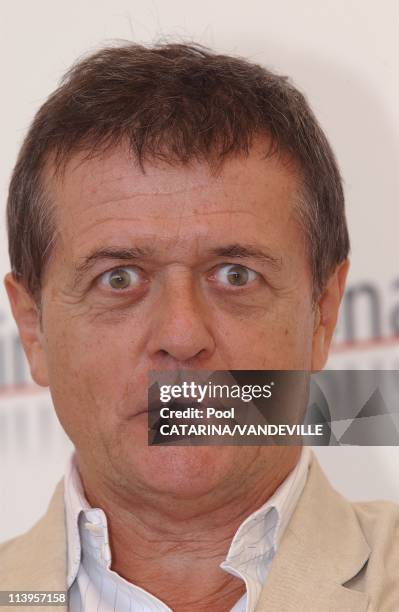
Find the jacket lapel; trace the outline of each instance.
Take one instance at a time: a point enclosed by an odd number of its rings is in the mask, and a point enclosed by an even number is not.
[[[361,612],[367,609],[368,595],[343,586],[363,568],[370,555],[370,549],[364,537],[351,504],[332,488],[313,455],[309,470],[308,479],[301,497],[284,534],[256,608],[257,612],[302,612],[340,611]]]
[[[0,590],[49,591],[66,591],[67,557],[63,491],[65,490],[61,479],[56,488],[46,513],[27,533],[10,541],[0,548],[1,567],[0,576]]]

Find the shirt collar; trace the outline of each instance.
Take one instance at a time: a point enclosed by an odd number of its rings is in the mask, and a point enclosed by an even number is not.
[[[76,465],[74,451],[71,455],[67,464],[64,479],[64,499],[66,515],[67,549],[67,588],[70,588],[78,572],[81,560],[81,545],[79,529],[79,522],[80,516],[91,509],[89,504],[85,497],[81,480]]]
[[[254,559],[264,558],[266,572],[266,563],[275,552],[300,496],[306,481],[310,458],[310,450],[303,446],[299,462],[274,493],[264,504],[245,519],[235,533],[225,560],[219,567],[244,579],[246,583],[254,578],[251,574],[255,566]],[[107,520],[104,512],[98,508],[91,508],[85,496],[81,480],[77,468],[73,452],[66,467],[64,497],[66,513],[67,545],[67,585],[69,589],[76,577],[80,566],[82,546],[80,527],[84,524],[87,529],[101,533],[103,537],[102,547],[97,551],[96,561],[109,568],[111,559],[108,536]],[[256,579],[262,582],[262,563],[256,563]]]
[[[298,463],[272,495],[260,508],[247,517],[239,527],[234,536],[225,560],[220,567],[226,571],[241,578],[245,582],[248,599],[248,609],[254,609],[254,603],[258,598],[277,548],[305,485],[310,461],[310,451],[308,447],[303,447]]]

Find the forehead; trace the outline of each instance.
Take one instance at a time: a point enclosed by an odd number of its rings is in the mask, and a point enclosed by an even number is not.
[[[68,162],[62,175],[51,181],[50,189],[55,210],[57,233],[64,244],[93,240],[97,236],[115,230],[128,231],[144,231],[158,233],[161,225],[164,231],[168,223],[185,223],[193,234],[203,224],[205,233],[225,231],[226,217],[242,231],[256,231],[260,222],[276,228],[292,221],[299,190],[298,174],[294,164],[287,156],[275,155],[265,158],[266,146],[261,142],[255,144],[248,155],[239,155],[226,159],[216,173],[207,162],[182,165],[174,165],[163,162],[147,162],[143,170],[132,158],[127,149],[121,147],[89,158],[82,154],[74,157]]]

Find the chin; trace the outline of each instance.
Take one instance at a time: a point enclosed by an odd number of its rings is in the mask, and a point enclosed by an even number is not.
[[[183,499],[194,499],[212,493],[216,495],[230,486],[234,491],[241,478],[246,478],[249,466],[253,460],[256,453],[256,447],[219,445],[207,446],[148,445],[148,422],[145,414],[128,422],[125,426],[120,428],[118,434],[109,447],[108,455],[112,455],[112,463],[119,473],[119,480],[124,482],[126,487],[132,491],[146,491],[150,496],[163,494]]]
[[[182,499],[188,499],[197,498],[220,489],[221,484],[226,483],[237,476],[237,455],[238,447],[198,446],[194,447],[160,446],[150,446],[138,457],[134,458],[136,477],[151,491],[176,496]]]

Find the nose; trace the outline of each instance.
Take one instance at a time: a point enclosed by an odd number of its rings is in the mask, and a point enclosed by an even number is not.
[[[175,279],[164,286],[159,296],[153,314],[150,337],[147,347],[149,351],[151,360],[161,367],[192,367],[205,368],[215,349],[215,343],[211,328],[210,309],[201,293],[200,288],[195,286],[194,280],[187,276],[183,278]]]

